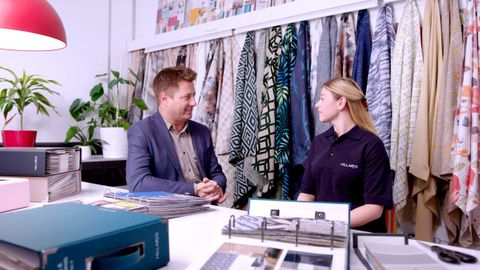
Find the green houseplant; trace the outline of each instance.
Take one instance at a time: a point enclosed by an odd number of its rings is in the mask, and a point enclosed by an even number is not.
[[[72,139],[76,139],[79,143],[79,146],[82,150],[82,159],[88,159],[91,153],[96,154],[97,152],[97,148],[101,146],[101,140],[94,137],[94,132],[97,125],[95,119],[92,118],[88,123],[87,121],[87,126],[82,128],[77,125],[70,126],[66,133],[65,143],[69,143]]]
[[[58,114],[56,108],[47,98],[44,93],[52,95],[60,95],[49,87],[52,85],[60,85],[57,81],[46,79],[37,74],[27,74],[24,70],[20,77],[15,72],[10,69],[0,66],[0,70],[10,76],[0,77],[0,84],[2,88],[0,92],[0,111],[3,114],[5,121],[2,131],[3,145],[7,147],[12,146],[22,146],[26,147],[35,145],[36,131],[28,130],[24,130],[24,114],[27,107],[32,106],[36,108],[37,114],[41,114],[49,116],[49,110],[53,111]],[[18,115],[20,118],[20,130],[5,130],[6,126]],[[14,108],[17,111],[10,115],[10,114]]]
[[[127,86],[134,86],[133,82],[122,77],[118,71],[111,70],[111,79],[108,79],[108,74],[102,74],[95,76],[101,80],[90,90],[90,100],[85,101],[80,99],[75,99],[72,103],[69,109],[71,115],[77,121],[82,121],[93,116],[91,123],[96,116],[95,124],[100,127],[100,135],[104,157],[109,158],[121,158],[126,157],[127,151],[127,140],[126,133],[131,123],[129,117],[129,100],[127,97],[123,103],[121,98],[129,95],[122,92],[127,90]],[[132,99],[131,106],[137,106],[140,110],[147,110],[145,102],[141,99]]]

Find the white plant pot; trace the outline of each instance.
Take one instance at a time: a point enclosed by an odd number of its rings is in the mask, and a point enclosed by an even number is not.
[[[77,147],[81,149],[81,160],[84,161],[90,159],[91,155],[91,148],[88,146],[84,146],[80,145]]]
[[[102,141],[102,149],[104,158],[127,158],[128,152],[128,148],[127,131],[120,127],[100,127],[100,137]]]

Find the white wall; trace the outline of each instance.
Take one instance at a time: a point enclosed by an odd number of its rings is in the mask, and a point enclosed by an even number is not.
[[[111,50],[109,46],[109,0],[84,0],[80,1],[48,0],[58,13],[63,22],[67,37],[67,47],[63,50],[47,52],[25,52],[0,50],[0,65],[12,69],[18,73],[24,69],[28,73],[42,74],[45,78],[59,81],[63,85],[59,87],[51,87],[62,95],[49,98],[56,105],[60,115],[52,115],[48,117],[36,114],[34,108],[26,108],[24,128],[38,130],[37,142],[60,142],[64,140],[66,130],[74,121],[67,112],[72,101],[77,98],[88,99],[90,89],[96,83],[95,75],[107,72],[109,67],[127,70],[129,60],[125,48],[126,40],[132,37],[132,23],[131,10],[132,0],[118,0],[112,1],[112,31]],[[18,118],[9,124],[7,128],[12,129],[19,128]],[[0,116],[0,127],[4,124],[3,116]]]

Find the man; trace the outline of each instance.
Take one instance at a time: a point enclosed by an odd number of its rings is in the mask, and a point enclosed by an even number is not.
[[[194,83],[197,74],[191,69],[184,67],[172,67],[164,69],[158,73],[154,80],[153,85],[155,96],[158,103],[158,112],[153,115],[134,124],[128,129],[128,156],[126,169],[128,189],[133,192],[144,191],[162,191],[194,195],[207,198],[214,203],[221,203],[227,198],[224,194],[226,186],[226,179],[215,155],[210,133],[207,127],[191,120],[193,107],[196,105]]]

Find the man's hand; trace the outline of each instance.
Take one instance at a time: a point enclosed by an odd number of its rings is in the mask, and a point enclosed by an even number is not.
[[[212,202],[217,203],[222,203],[227,198],[227,194],[223,194],[223,192],[221,188],[218,184],[218,183],[214,181],[207,178],[203,178],[202,182],[196,184],[197,186],[196,195],[199,197],[207,198],[208,199]]]

